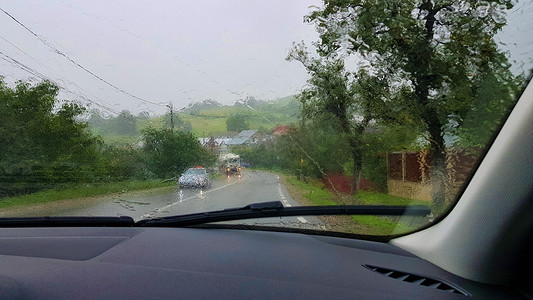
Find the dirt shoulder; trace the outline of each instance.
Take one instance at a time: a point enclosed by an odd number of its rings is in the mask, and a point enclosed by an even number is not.
[[[101,202],[108,201],[124,196],[133,195],[148,195],[166,192],[176,188],[173,186],[169,186],[165,187],[161,187],[125,192],[112,193],[103,195],[70,199],[60,200],[35,204],[19,205],[11,207],[0,208],[0,218],[11,217],[31,217],[55,215],[74,210],[86,208],[94,206]]]

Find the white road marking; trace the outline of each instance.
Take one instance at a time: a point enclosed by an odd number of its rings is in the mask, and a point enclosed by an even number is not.
[[[202,190],[197,194],[186,198],[182,198],[183,196],[182,190],[179,191],[180,195],[179,196],[179,202],[175,202],[160,208],[155,209],[151,212],[141,216],[140,220],[141,220],[147,217],[152,217],[154,214],[163,212],[168,211],[168,209],[176,205],[199,196],[202,200],[205,196],[205,194],[213,192],[227,187],[237,183],[236,181],[207,191]],[[283,194],[281,184],[278,187],[278,191],[285,207],[293,207],[288,202]],[[305,218],[301,217],[295,217],[302,223],[306,224],[309,222]]]
[[[308,222],[305,218],[301,217],[297,217],[297,219],[301,222],[305,224],[305,223],[309,223]]]
[[[181,203],[199,196],[198,195],[197,193],[196,195],[192,196],[182,199],[178,202],[175,202],[160,208],[158,208],[149,213],[143,215],[140,219],[141,220],[147,217],[151,217],[154,213],[165,211],[174,206]],[[228,184],[227,184],[204,192],[200,190],[201,196],[199,197],[204,198],[205,194],[218,190],[225,188],[232,185],[236,183],[237,182],[233,182]]]

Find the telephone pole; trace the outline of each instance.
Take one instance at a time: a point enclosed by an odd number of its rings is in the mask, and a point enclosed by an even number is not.
[[[171,129],[174,130],[174,125],[173,110],[173,104],[171,103],[166,106],[170,109],[171,126]]]

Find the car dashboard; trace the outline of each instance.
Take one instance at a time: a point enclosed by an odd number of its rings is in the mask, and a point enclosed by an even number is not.
[[[458,277],[391,244],[342,238],[270,231],[196,228],[75,227],[0,228],[0,298],[6,299],[37,298],[41,299],[106,298],[124,299],[139,298],[300,298],[311,299],[326,298],[405,299],[416,298],[439,299],[495,299],[520,298],[520,294],[504,287],[482,284]]]

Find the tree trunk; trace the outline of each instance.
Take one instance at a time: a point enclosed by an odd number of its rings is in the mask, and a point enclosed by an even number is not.
[[[434,25],[436,21],[435,16],[441,8],[435,9],[431,1],[426,1],[422,4],[428,9],[428,14],[425,18],[426,38],[426,43],[423,47],[428,51],[423,51],[421,55],[417,59],[420,70],[415,76],[415,93],[418,97],[418,101],[424,108],[421,115],[422,118],[427,125],[430,137],[430,171],[431,197],[435,208],[439,209],[444,206],[445,201],[446,181],[447,179],[445,146],[443,134],[443,125],[435,108],[429,101],[429,88],[435,84],[436,77],[430,75],[429,62],[432,60],[433,52],[431,45],[434,34]]]
[[[446,164],[446,156],[444,140],[440,126],[440,124],[430,123],[428,127],[431,136],[430,151],[430,173],[431,193],[431,197],[435,208],[439,209],[443,207],[445,203],[447,173]]]
[[[353,149],[352,147],[353,167],[353,179],[351,191],[352,194],[356,194],[360,189],[360,185],[362,168],[362,159],[360,151],[357,149]]]

